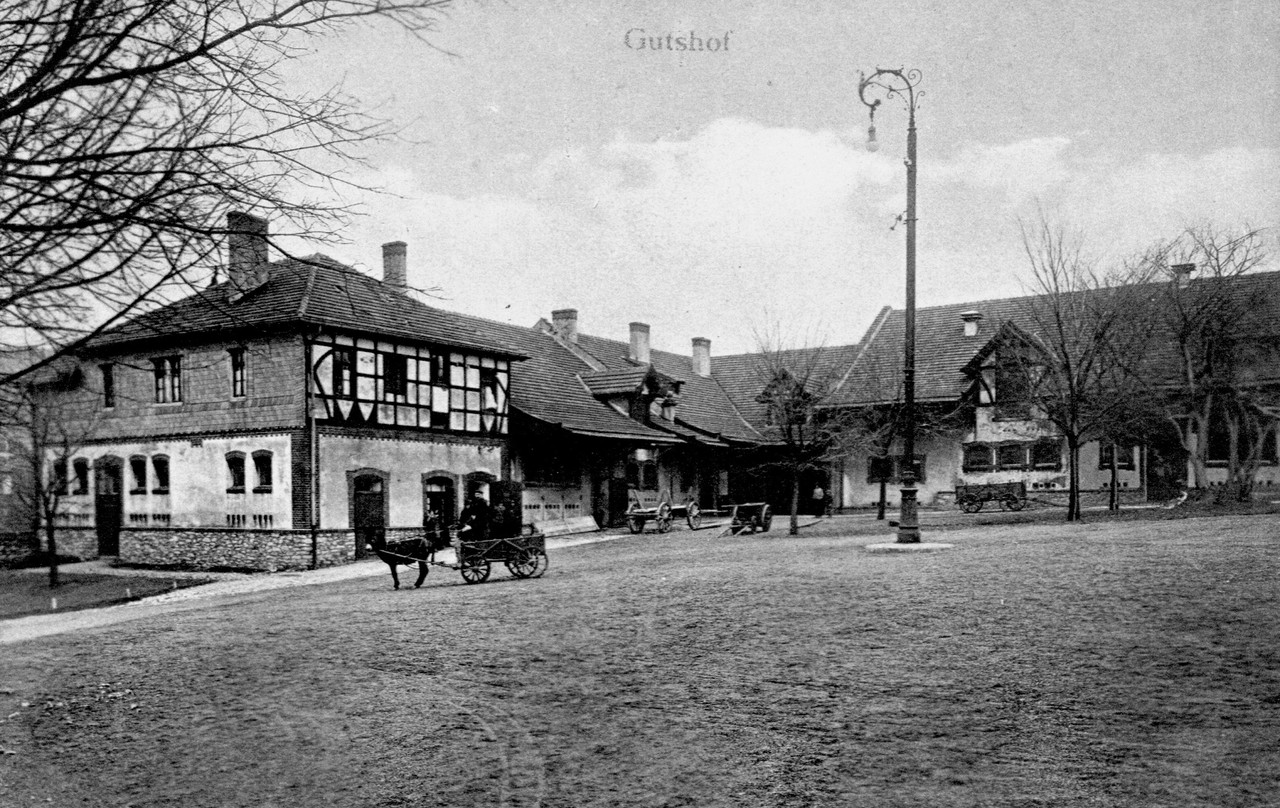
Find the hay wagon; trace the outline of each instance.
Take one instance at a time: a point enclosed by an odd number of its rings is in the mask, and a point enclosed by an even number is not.
[[[1003,510],[1020,511],[1025,507],[1027,499],[1025,482],[1007,482],[956,486],[955,497],[956,504],[966,513],[978,513],[987,502],[998,502]]]

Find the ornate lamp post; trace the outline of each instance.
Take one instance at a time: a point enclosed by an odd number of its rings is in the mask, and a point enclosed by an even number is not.
[[[924,93],[915,90],[922,76],[919,70],[877,69],[869,76],[860,73],[859,96],[870,112],[867,148],[874,153],[878,148],[874,119],[877,108],[885,98],[896,97],[905,103],[909,115],[906,164],[907,176],[907,196],[905,217],[906,233],[906,294],[903,379],[904,383],[903,468],[900,515],[897,544],[920,543],[915,466],[915,439],[916,423],[915,400],[915,289],[916,165],[917,138],[915,116],[917,98]]]

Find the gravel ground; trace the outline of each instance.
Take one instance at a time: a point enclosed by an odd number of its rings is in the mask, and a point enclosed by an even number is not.
[[[1280,783],[1279,520],[1267,516],[1087,525],[1012,525],[946,532],[952,550],[924,555],[869,555],[859,521],[833,519],[792,538],[778,533],[730,538],[680,532],[553,550],[545,578],[520,582],[497,570],[488,584],[465,587],[456,573],[435,570],[421,590],[392,591],[387,574],[210,597],[139,618],[0,646],[0,805],[404,806],[1247,806],[1272,804]]]

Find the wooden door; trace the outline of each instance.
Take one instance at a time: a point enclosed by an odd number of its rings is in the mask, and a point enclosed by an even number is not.
[[[95,520],[98,544],[98,555],[103,556],[115,556],[119,554],[119,537],[123,511],[122,469],[123,460],[113,457],[103,457],[95,465]]]
[[[368,548],[380,546],[385,543],[386,516],[385,495],[383,480],[379,476],[369,475],[361,475],[354,480],[353,506],[356,558],[364,558],[369,552]]]

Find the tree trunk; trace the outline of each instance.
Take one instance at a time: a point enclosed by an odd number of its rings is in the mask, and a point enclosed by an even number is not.
[[[879,494],[877,514],[877,519],[882,521],[885,519],[886,511],[887,487],[887,481],[882,478],[879,484]]]
[[[1113,443],[1109,467],[1110,472],[1109,493],[1109,498],[1108,507],[1110,511],[1119,511],[1118,482],[1118,469],[1117,458],[1118,446]]]
[[[791,470],[791,499],[790,514],[789,535],[797,535],[799,527],[798,520],[798,512],[800,493],[800,477],[799,470],[793,467]]]
[[[1067,521],[1076,521],[1080,519],[1079,463],[1080,446],[1077,439],[1068,437],[1069,487]]]
[[[57,548],[56,541],[56,527],[51,519],[46,519],[45,524],[46,541],[49,555],[49,586],[54,589],[60,585]]]

